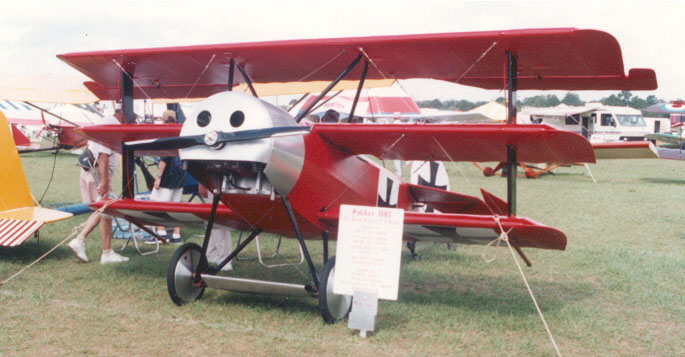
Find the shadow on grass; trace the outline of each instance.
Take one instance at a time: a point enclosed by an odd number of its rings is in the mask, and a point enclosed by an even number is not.
[[[644,182],[656,184],[666,184],[681,185],[685,185],[685,179],[660,178],[656,177],[658,178],[641,178],[640,180]]]
[[[54,247],[55,242],[49,242],[47,243],[43,241],[39,244],[37,240],[31,239],[16,247],[0,247],[0,260],[5,261],[10,261],[17,264],[29,264],[41,256]],[[76,259],[72,253],[64,246],[62,246],[54,251],[44,258],[44,260],[58,260],[70,258],[70,257]]]
[[[536,313],[523,283],[518,275],[492,276],[472,271],[478,268],[481,258],[472,255],[461,254],[457,251],[445,249],[443,245],[431,245],[425,244],[419,251],[423,258],[420,262],[412,260],[403,248],[399,298],[398,302],[407,307],[442,305],[448,307],[495,314],[524,316]],[[277,310],[281,313],[310,313],[314,316],[319,316],[318,301],[314,299],[239,293],[213,289],[208,289],[201,301],[208,305],[234,305],[257,310]],[[533,279],[530,283],[543,310],[558,310],[573,302],[587,299],[597,293],[595,285],[581,283],[560,283]],[[175,249],[163,249],[157,254],[141,257],[130,248],[123,252],[131,258],[130,262],[113,267],[117,276],[145,276],[165,281],[170,257]],[[234,262],[234,270],[226,276],[292,283],[307,283],[308,279],[291,268],[265,269],[255,261]],[[10,253],[6,249],[0,250],[0,256],[14,254],[26,260],[33,259],[43,253],[43,248],[39,252],[33,244]],[[75,259],[66,248],[55,250],[53,259]],[[383,322],[386,327],[404,323],[394,318]],[[321,271],[321,264],[316,264],[317,273]],[[300,268],[308,276],[306,265]]]
[[[212,290],[215,294],[208,295],[206,301],[209,303],[215,303],[231,305],[237,305],[251,309],[266,310],[279,310],[279,313],[310,313],[314,315],[320,315],[317,298],[297,297],[291,297],[272,295],[266,295],[242,293],[220,290]]]

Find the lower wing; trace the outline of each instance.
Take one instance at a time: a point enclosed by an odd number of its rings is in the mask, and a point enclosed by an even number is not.
[[[117,199],[113,200],[105,200],[94,203],[90,205],[93,209],[98,209],[105,206],[104,213],[129,220],[136,224],[177,226],[182,225],[204,227],[204,223],[209,219],[212,205],[207,203],[165,202],[151,201],[128,199]],[[217,225],[239,230],[248,230],[252,227],[243,221],[230,209],[223,205],[218,205],[215,223]]]
[[[507,233],[510,243],[517,248],[528,247],[532,248],[565,250],[567,238],[564,233],[554,228],[543,225],[527,218],[506,215],[506,203],[500,199],[486,191],[481,190],[484,200],[451,192],[432,189],[417,196],[418,200],[436,209],[443,209],[442,213],[432,213],[409,211],[405,211],[404,218],[404,233],[405,239],[411,239],[436,242],[471,244],[488,244],[498,237],[503,231]],[[339,224],[339,210],[328,210],[319,214],[320,219],[335,225]],[[412,186],[412,192],[427,188],[420,186]]]

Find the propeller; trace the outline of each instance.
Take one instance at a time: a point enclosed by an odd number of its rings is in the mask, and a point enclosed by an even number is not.
[[[284,127],[277,127],[246,130],[234,132],[210,131],[201,135],[194,135],[174,137],[135,141],[127,143],[127,148],[135,150],[168,150],[181,149],[199,145],[204,145],[218,149],[227,143],[232,142],[255,140],[265,138],[295,135],[301,135],[309,133],[310,128],[301,126],[288,126]]]

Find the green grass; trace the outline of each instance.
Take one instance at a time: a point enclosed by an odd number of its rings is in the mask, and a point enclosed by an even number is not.
[[[449,251],[444,245],[418,244],[421,261],[412,261],[404,249],[398,301],[380,301],[375,333],[363,340],[344,323],[327,325],[322,322],[315,299],[255,296],[208,289],[201,300],[179,308],[167,296],[165,279],[167,264],[176,247],[163,246],[159,254],[142,257],[129,248],[123,253],[132,258],[128,264],[109,266],[80,263],[64,246],[0,289],[0,355],[145,355],[232,354],[265,355],[553,355],[554,351],[507,249],[499,248],[497,260],[487,265],[481,257],[483,246],[461,246]],[[563,355],[685,355],[685,227],[685,163],[659,160],[605,161],[590,167],[599,183],[593,184],[583,167],[563,168],[534,180],[518,180],[518,213],[562,230],[569,236],[566,252],[526,249],[534,267],[524,269]],[[78,217],[42,228],[39,243],[33,238],[18,248],[0,248],[0,279],[4,280],[66,237],[86,217]],[[480,186],[501,197],[506,197],[505,179],[497,177],[484,178],[470,163],[448,164],[453,190],[477,196]],[[43,203],[79,202],[77,158],[62,154],[57,159],[55,177]],[[265,269],[254,261],[235,262],[233,275],[291,282],[307,282],[295,268]],[[34,195],[39,199],[48,181],[54,157],[47,153],[21,157]],[[88,255],[96,261],[101,248],[96,231],[88,240]],[[282,260],[297,259],[295,241],[286,240]],[[321,245],[312,241],[309,246],[320,270]],[[198,243],[200,231],[183,230],[183,235]]]

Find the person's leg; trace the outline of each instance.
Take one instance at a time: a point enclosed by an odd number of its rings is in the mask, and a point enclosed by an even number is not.
[[[82,231],[72,240],[67,244],[67,248],[71,250],[74,255],[83,262],[89,262],[86,252],[85,240],[100,222],[100,213],[96,211],[89,216]],[[97,201],[99,197],[98,193],[97,193],[95,181],[91,173],[81,169],[79,180],[79,186],[83,203],[91,203]]]
[[[211,230],[207,253],[207,258],[210,263],[217,264],[223,261],[232,251],[232,244],[231,231],[224,228],[216,228]],[[231,270],[233,265],[229,262],[221,271]]]
[[[166,189],[161,187],[153,189],[150,195],[150,201],[157,201],[155,202],[167,201],[166,195]],[[159,235],[164,238],[168,238],[165,226],[155,226],[155,232]],[[146,244],[156,244],[156,238],[151,238],[145,241]]]
[[[168,196],[168,200],[171,202],[181,202],[182,200],[183,188],[179,188],[175,189],[169,189]],[[176,244],[181,244],[182,242],[180,233],[181,229],[179,225],[178,227],[173,227],[173,231],[172,236],[169,243]]]
[[[82,231],[78,233],[77,237],[70,241],[67,246],[74,254],[77,258],[84,262],[89,262],[86,252],[85,240],[88,236],[95,228],[100,222],[100,213],[96,211],[86,220],[85,225]]]
[[[117,263],[129,261],[129,258],[121,255],[113,251],[111,246],[112,234],[112,217],[107,215],[102,215],[100,221],[100,232],[101,236],[102,246],[101,264]]]
[[[100,231],[102,244],[102,248],[103,252],[111,251],[112,227],[112,218],[108,216],[101,216],[100,221]]]

